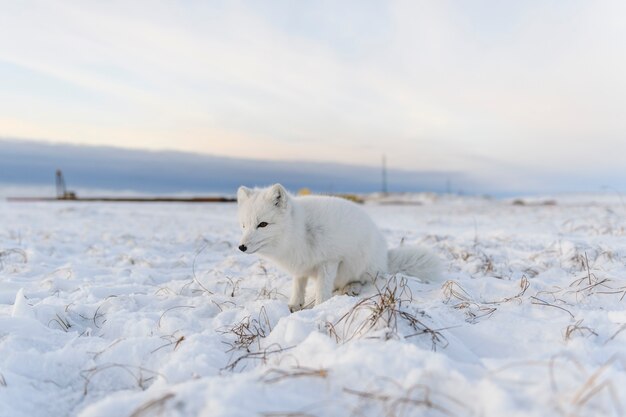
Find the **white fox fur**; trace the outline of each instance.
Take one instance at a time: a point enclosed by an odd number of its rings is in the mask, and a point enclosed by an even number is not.
[[[309,277],[316,278],[315,305],[319,304],[329,299],[334,289],[344,288],[348,283],[373,281],[379,274],[400,273],[431,281],[438,279],[440,274],[440,261],[432,252],[418,247],[403,247],[388,251],[385,239],[375,224],[363,209],[356,204],[341,198],[325,196],[309,196],[297,197],[290,195],[279,183],[270,187],[262,189],[239,188],[237,195],[239,221],[243,232],[239,248],[246,253],[256,253],[272,260],[293,275],[293,285],[289,305],[292,311],[301,309],[304,304],[306,283]]]

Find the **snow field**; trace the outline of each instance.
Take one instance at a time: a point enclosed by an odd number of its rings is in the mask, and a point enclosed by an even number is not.
[[[539,199],[513,206],[510,201],[450,197],[412,196],[423,205],[365,205],[391,246],[418,244],[432,247],[446,262],[445,282],[423,283],[411,277],[387,277],[361,289],[359,296],[337,295],[320,306],[291,314],[287,307],[291,278],[268,262],[236,251],[239,236],[235,205],[81,204],[74,203],[20,204],[0,203],[0,402],[0,416],[305,416],[621,416],[626,412],[626,209],[618,198],[586,196],[556,198],[556,205],[543,205]]]

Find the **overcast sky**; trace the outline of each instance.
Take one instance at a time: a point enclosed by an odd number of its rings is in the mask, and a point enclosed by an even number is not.
[[[626,2],[622,1],[348,1],[57,1],[0,1],[0,137],[137,148],[179,150],[244,158],[329,161],[376,166],[385,152],[390,167],[410,170],[463,172],[493,183],[525,182],[526,189],[546,185],[572,189],[572,181],[592,190],[603,185],[617,186],[626,180],[623,170],[626,141]]]

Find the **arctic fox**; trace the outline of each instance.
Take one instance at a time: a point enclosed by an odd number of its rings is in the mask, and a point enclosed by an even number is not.
[[[243,253],[256,253],[272,260],[293,275],[293,285],[289,305],[292,312],[303,308],[308,277],[316,278],[315,305],[319,304],[331,298],[334,289],[340,289],[351,283],[373,281],[379,274],[392,273],[401,273],[427,280],[436,280],[440,274],[440,264],[438,258],[430,252],[418,247],[403,247],[388,251],[385,239],[372,220],[360,206],[342,198],[326,196],[310,196],[296,197],[289,194],[282,185],[277,184],[263,189],[239,188],[237,193],[239,222],[243,233],[239,248]]]

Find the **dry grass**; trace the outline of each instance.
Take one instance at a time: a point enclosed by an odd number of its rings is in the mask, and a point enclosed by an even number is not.
[[[436,350],[437,346],[447,346],[448,342],[439,330],[433,329],[419,319],[426,315],[415,310],[411,304],[413,300],[413,296],[405,278],[393,276],[388,279],[382,287],[376,287],[377,291],[374,295],[361,299],[347,312],[334,323],[326,322],[326,327],[329,334],[334,337],[337,342],[347,342],[355,338],[368,337],[381,337],[387,339],[403,337],[408,338],[423,335],[430,337],[432,349]],[[400,323],[407,324],[412,331],[407,335],[401,335],[399,331]],[[372,335],[375,332],[383,333],[376,336]],[[341,327],[342,331],[337,330]]]
[[[132,412],[129,417],[143,417],[141,416],[153,417],[165,414],[165,404],[172,399],[175,398],[175,394],[171,393],[167,393],[160,397],[151,400],[143,404]]]
[[[550,364],[550,371],[553,391],[558,400],[560,413],[565,416],[570,417],[583,417],[589,415],[591,411],[596,415],[605,415],[624,416],[624,411],[622,405],[619,399],[618,390],[608,374],[609,370],[616,365],[620,365],[620,361],[616,357],[612,357],[602,365],[590,372],[579,363],[574,361],[575,368],[578,374],[578,378],[571,380],[574,384],[575,388],[563,387],[557,384],[554,376],[556,360],[552,360]],[[594,403],[594,399],[605,405],[610,405],[612,410],[606,408],[598,409],[599,403]],[[598,397],[607,395],[610,401],[603,401]],[[572,361],[568,357],[568,361]]]
[[[454,281],[448,280],[442,286],[445,303],[449,303],[453,300],[456,300],[453,306],[456,309],[463,310],[466,316],[466,321],[470,323],[476,323],[483,318],[490,317],[498,308],[487,306],[482,303],[476,302],[473,298],[461,285]]]
[[[14,248],[8,249],[0,250],[0,270],[4,269],[5,263],[10,262],[22,263],[24,264],[28,263],[28,258],[26,252],[21,249]]]
[[[560,310],[566,313],[573,319],[575,318],[574,314],[569,310],[565,308],[547,301],[539,298],[535,296],[530,297],[532,304],[542,306],[555,308]]]
[[[593,272],[586,252],[577,258],[580,262],[580,268],[583,274],[574,280],[566,287],[555,286],[551,289],[537,292],[535,297],[536,304],[547,305],[561,309],[569,313],[573,318],[573,314],[568,310],[559,305],[571,306],[582,303],[591,297],[602,296],[616,296],[621,303],[626,296],[626,281],[614,279],[616,278],[599,277]]]
[[[204,286],[198,279],[196,273],[196,267],[197,259],[209,246],[210,242],[204,239],[204,243],[196,252],[193,259],[192,264],[192,274],[193,280],[200,288],[204,292],[208,294],[214,294]],[[181,293],[184,289],[184,286],[181,290]]]
[[[619,334],[625,330],[626,330],[626,324],[622,324],[618,330],[610,337],[604,342],[604,345],[608,344],[610,342],[616,338]]]
[[[159,329],[161,328],[161,324],[162,320],[167,313],[173,310],[177,309],[188,308],[192,309],[196,307],[195,306],[181,305],[180,306],[176,306],[169,308],[163,312],[159,318],[157,325]]]
[[[554,413],[566,417],[585,417],[591,415],[611,416],[620,417],[624,415],[619,393],[621,392],[610,378],[610,370],[618,366],[624,368],[624,364],[614,356],[603,364],[590,370],[573,356],[566,354],[560,354],[554,356],[549,360],[515,362],[490,372],[488,376],[492,378],[497,378],[495,382],[500,385],[510,383],[520,386],[528,386],[541,387],[546,384],[545,390],[541,389],[544,395],[542,399],[534,398],[534,407],[547,407],[554,408]],[[513,371],[513,375],[507,378],[504,373]],[[527,371],[531,367],[536,368],[531,372]],[[546,371],[545,377],[540,371]],[[545,405],[539,401],[548,401]],[[522,378],[518,373],[524,374]]]
[[[259,379],[263,382],[269,384],[277,383],[289,379],[307,377],[326,378],[328,375],[328,369],[320,368],[317,369],[297,366],[288,369],[272,368],[267,370]]]
[[[238,278],[234,279],[230,277],[225,277],[226,281],[224,282],[228,285],[226,285],[224,290],[224,294],[229,296],[232,298],[234,298],[239,290],[240,289],[240,285],[243,280],[243,278]]]
[[[101,329],[101,325],[104,325],[106,322],[105,314],[100,312],[101,309],[105,303],[112,299],[117,298],[116,294],[106,297],[104,301],[98,305],[91,319],[97,329]],[[100,324],[98,324],[100,319],[101,320]]]
[[[88,395],[89,386],[94,376],[102,372],[112,370],[121,370],[132,377],[136,383],[137,387],[143,390],[147,388],[152,380],[157,376],[165,377],[163,375],[151,370],[138,366],[114,363],[108,364],[100,365],[81,371],[80,375],[85,380],[83,394]]]
[[[571,400],[571,403],[578,412],[581,409],[590,402],[592,398],[599,394],[604,390],[608,392],[617,413],[617,415],[624,415],[622,409],[616,389],[613,383],[609,380],[603,378],[603,375],[610,365],[607,363],[598,368],[593,374],[588,377],[574,394]]]
[[[51,323],[56,323],[60,329],[66,332],[72,327],[71,323],[66,319],[58,315],[60,314],[55,314],[56,317],[52,319],[48,322],[48,327],[50,327]]]
[[[344,416],[368,416],[403,417],[427,415],[432,416],[466,416],[473,415],[471,408],[451,395],[439,391],[424,383],[418,383],[405,388],[400,382],[387,378],[376,378],[376,389],[358,389],[350,387],[343,387],[341,391],[344,395],[336,395],[331,403],[326,401],[305,407],[308,408],[320,407],[323,409],[327,407],[334,409],[340,408],[345,410]],[[295,377],[327,378],[327,370],[304,368],[294,368],[288,371],[281,371],[277,374],[272,373],[277,370],[270,370],[261,380],[266,383],[279,382]],[[302,409],[297,411],[265,412],[259,414],[268,417],[291,417],[314,416],[309,412]],[[320,415],[326,415],[322,410]],[[268,375],[270,380],[265,380]]]
[[[449,280],[442,285],[444,300],[445,304],[454,302],[453,308],[465,311],[466,316],[466,321],[470,323],[476,323],[482,319],[490,317],[496,310],[498,305],[511,302],[516,302],[521,303],[524,295],[530,286],[530,283],[526,277],[521,277],[519,285],[520,289],[514,295],[497,300],[489,301],[478,301],[465,290],[458,282]]]
[[[150,352],[154,353],[162,349],[173,345],[173,351],[174,351],[179,347],[182,342],[186,340],[186,339],[184,335],[178,336],[175,334],[179,332],[177,331],[170,335],[165,335],[160,337],[168,342],[155,349]]]
[[[259,263],[259,268],[264,276],[264,283],[263,287],[259,290],[257,295],[256,300],[260,300],[267,299],[271,300],[284,299],[289,299],[286,295],[280,292],[278,288],[273,286],[272,277],[269,276],[265,267],[262,263]]]
[[[357,408],[353,411],[352,415],[361,415],[364,411],[368,415],[372,415],[373,409],[379,415],[387,417],[400,417],[418,415],[438,415],[453,416],[460,415],[455,410],[463,410],[463,415],[471,415],[470,411],[465,405],[450,395],[433,391],[427,384],[416,384],[405,389],[396,383],[393,388],[393,393],[382,390],[358,390],[350,388],[343,388],[344,393],[358,398],[361,402]]]
[[[579,302],[581,297],[589,297],[595,295],[619,295],[619,301],[622,301],[626,295],[626,285],[615,285],[618,281],[608,278],[598,278],[595,274],[591,272],[587,262],[586,265],[586,275],[573,281],[569,286],[569,289],[565,293],[566,295],[573,294]]]
[[[464,243],[455,244],[451,242],[445,242],[439,245],[441,250],[449,255],[453,268],[460,271],[468,271],[472,277],[478,277],[487,276],[500,279],[509,279],[513,272],[520,272],[532,277],[538,274],[538,270],[524,266],[519,269],[514,267],[498,257],[500,254],[498,250],[498,246],[507,242],[483,242],[476,239],[471,247],[463,247]],[[454,263],[462,265],[454,268]]]
[[[219,330],[220,333],[226,335],[233,335],[235,336],[234,340],[225,343],[230,347],[229,351],[240,349],[244,349],[249,353],[251,345],[256,342],[259,350],[261,347],[260,340],[268,335],[272,331],[270,320],[264,307],[262,307],[259,312],[258,316],[255,318],[248,316],[244,317],[240,322],[224,329]]]
[[[216,300],[211,300],[211,301],[220,311],[224,311],[224,306],[226,306],[232,308],[237,306],[237,304],[235,302],[228,300],[220,302],[214,301]]]
[[[565,330],[564,337],[565,341],[572,339],[573,336],[577,335],[585,337],[586,336],[598,336],[598,333],[590,327],[582,325],[583,319],[579,319],[576,323],[568,325]]]
[[[242,350],[246,350],[246,353],[231,360],[222,370],[234,371],[240,363],[245,362],[249,360],[258,361],[265,364],[270,356],[293,348],[295,346],[284,348],[277,344],[272,344],[262,349],[261,340],[272,332],[270,320],[264,307],[262,307],[259,312],[256,318],[249,316],[244,317],[240,322],[217,331],[222,334],[233,336],[232,340],[222,342],[229,346],[228,352],[233,352]],[[256,344],[256,350],[251,349]]]
[[[93,360],[94,359],[95,360],[102,354],[112,347],[126,339],[127,338],[118,338],[109,344],[108,346],[101,350],[96,352],[88,352],[94,354]]]
[[[266,364],[272,355],[282,353],[292,349],[296,346],[292,346],[284,348],[277,344],[272,344],[265,348],[255,352],[250,352],[238,357],[235,359],[230,361],[225,367],[220,370],[234,372],[239,364],[248,360],[259,361],[263,364]],[[241,370],[245,369],[245,366],[241,369]]]

